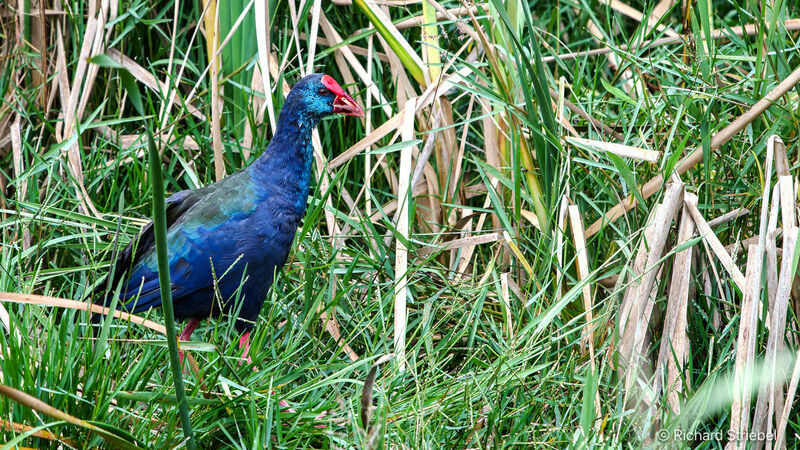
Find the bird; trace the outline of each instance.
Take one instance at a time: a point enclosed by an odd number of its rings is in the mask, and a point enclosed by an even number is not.
[[[303,77],[291,89],[280,112],[274,136],[265,150],[251,165],[221,180],[198,189],[179,191],[166,199],[167,243],[170,276],[175,320],[179,323],[188,320],[178,339],[187,342],[202,319],[236,313],[235,330],[240,334],[239,347],[244,359],[250,362],[250,335],[277,272],[285,263],[298,227],[305,213],[310,184],[313,156],[312,131],[324,117],[336,114],[364,118],[364,111],[333,77],[316,73]],[[120,253],[110,274],[91,291],[106,292],[102,300],[105,307],[110,305],[121,282],[117,309],[136,314],[162,306],[153,225],[151,221]]]

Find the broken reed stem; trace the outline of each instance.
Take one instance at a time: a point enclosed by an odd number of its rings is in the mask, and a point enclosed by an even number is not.
[[[685,202],[700,234],[719,260],[741,292],[745,292],[745,277],[726,250],[704,218],[696,206],[698,197],[694,194],[687,194],[687,199],[694,200],[691,202]]]
[[[674,255],[673,269],[663,330],[655,371],[655,380],[654,397],[658,398],[660,392],[663,366],[667,363],[667,384],[665,388],[669,408],[676,414],[680,414],[680,402],[679,393],[684,392],[683,383],[684,366],[688,352],[687,321],[687,311],[690,288],[693,247],[689,247]],[[692,239],[695,229],[695,225],[687,206],[683,204],[678,234],[677,247]],[[685,202],[690,202],[694,199],[686,199]]]
[[[785,79],[747,111],[721,130],[711,138],[710,147],[711,153],[715,152],[724,144],[764,112],[774,103],[784,95],[796,84],[800,81],[800,67],[798,67]],[[612,222],[621,217],[637,204],[635,197],[630,195],[608,211],[589,228],[586,233],[588,237],[600,231],[605,224]],[[675,167],[674,172],[679,175],[684,173],[703,160],[703,146],[699,145]],[[648,198],[660,189],[664,181],[664,174],[659,174],[644,184],[641,189],[642,198]]]
[[[662,264],[662,257],[672,221],[683,202],[684,192],[684,184],[680,182],[675,182],[670,185],[665,194],[663,202],[659,204],[653,217],[651,225],[640,248],[649,248],[641,277],[633,281],[633,290],[626,293],[634,296],[629,300],[630,308],[630,313],[621,332],[622,338],[619,347],[620,356],[624,365],[622,367],[625,378],[625,393],[626,399],[630,397],[635,380],[639,377],[640,367],[642,363],[641,355],[648,353],[644,346],[654,303],[654,288],[656,279]]]
[[[781,413],[781,417],[776,432],[775,449],[782,449],[784,445],[785,435],[789,415],[798,384],[798,379],[800,379],[800,351],[795,356],[795,364],[792,376],[790,381],[785,403]]]
[[[751,245],[748,249],[747,265],[744,295],[741,308],[739,332],[736,345],[735,370],[734,374],[733,399],[731,407],[730,426],[728,436],[732,438],[726,448],[735,449],[744,448],[745,442],[740,439],[748,434],[750,419],[750,406],[751,402],[750,391],[753,381],[756,327],[758,319],[758,310],[760,291],[760,270],[756,261],[763,259],[763,254],[758,253],[758,245]]]

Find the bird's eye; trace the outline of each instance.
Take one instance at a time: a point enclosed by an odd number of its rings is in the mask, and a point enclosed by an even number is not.
[[[324,88],[321,88],[318,90],[318,94],[321,95],[326,95],[328,92],[328,90]]]

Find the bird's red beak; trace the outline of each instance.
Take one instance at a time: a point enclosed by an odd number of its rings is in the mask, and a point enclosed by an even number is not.
[[[365,117],[364,111],[351,96],[347,94],[333,78],[325,74],[322,78],[322,83],[332,92],[336,95],[336,97],[333,103],[333,113],[359,117]]]
[[[345,93],[336,96],[336,98],[333,103],[333,112],[345,115],[360,117],[365,117],[364,111],[362,109],[355,101],[352,97]]]

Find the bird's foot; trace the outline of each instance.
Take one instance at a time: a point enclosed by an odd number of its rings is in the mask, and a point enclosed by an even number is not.
[[[279,400],[278,405],[288,409],[281,410],[281,412],[288,413],[296,413],[297,411],[293,408],[291,406],[286,400]]]
[[[249,354],[250,346],[249,339],[250,331],[246,331],[241,337],[239,343],[239,349],[245,348],[242,357],[244,359],[240,359],[238,364],[241,365],[246,361],[248,364],[252,364],[252,359]],[[254,365],[253,371],[257,371],[257,369]]]
[[[199,319],[190,318],[187,324],[178,337],[178,341],[189,341],[193,332],[199,324]],[[184,350],[179,350],[179,358],[180,366],[183,367],[183,372],[184,376],[189,374],[189,366],[185,367],[183,366],[184,354]]]
[[[179,353],[180,367],[182,367],[182,372],[185,377],[191,373],[189,364],[187,363],[185,367],[183,363],[184,357],[184,351],[179,349]]]
[[[328,411],[327,410],[316,416],[314,420],[321,420],[327,416],[328,415]],[[328,427],[324,424],[318,424],[313,426],[316,428],[326,428]]]
[[[297,413],[296,409],[293,408],[288,401],[284,400],[279,400],[278,403],[279,406],[287,409],[282,409],[281,412],[286,413]],[[314,420],[319,420],[324,419],[328,414],[327,410],[321,413],[314,418]],[[327,425],[322,424],[318,424],[313,426],[316,428],[327,428]],[[274,395],[274,392],[270,393]]]

